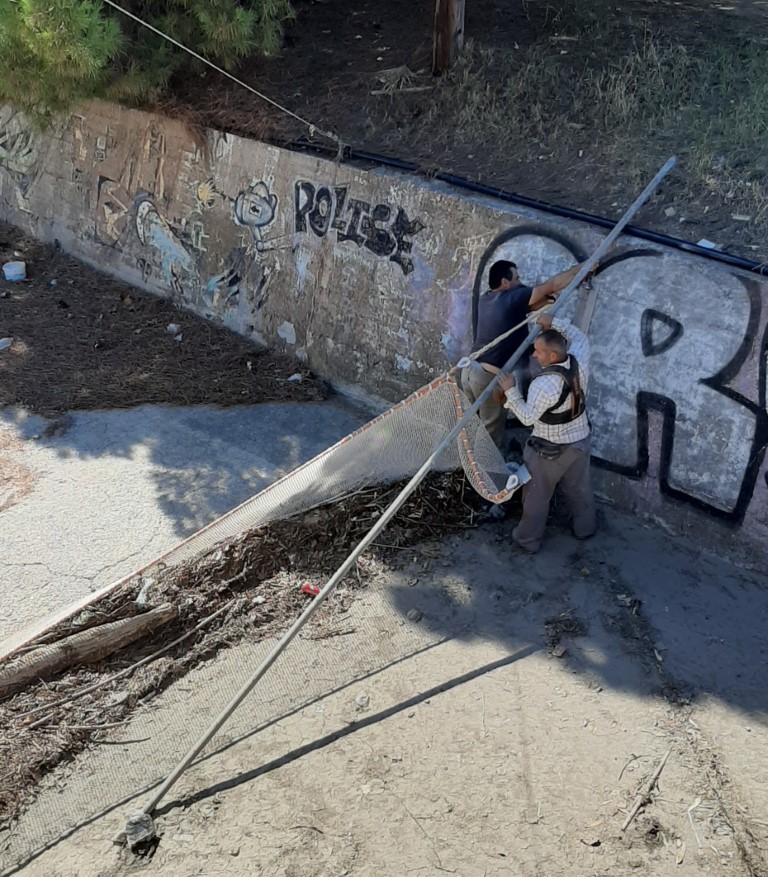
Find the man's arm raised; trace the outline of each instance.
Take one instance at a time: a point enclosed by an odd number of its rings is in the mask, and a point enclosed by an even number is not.
[[[529,311],[538,310],[557,298],[558,294],[565,288],[576,275],[581,267],[580,263],[567,270],[551,277],[543,283],[534,287],[529,300]]]

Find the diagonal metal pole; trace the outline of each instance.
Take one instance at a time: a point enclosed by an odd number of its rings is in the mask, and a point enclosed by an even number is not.
[[[304,610],[226,707],[139,811],[149,817],[170,789],[221,728],[296,636],[302,628],[315,614],[323,602],[333,591],[359,557],[372,543],[397,513],[405,501],[426,476],[440,456],[457,436],[491,393],[497,382],[495,378],[439,444],[362,540],[352,551],[310,604]],[[608,251],[625,227],[648,199],[676,163],[673,157],[668,160],[590,257],[563,291],[550,312],[554,313],[594,267],[595,263]],[[524,343],[508,361],[503,370],[508,371],[513,367],[538,333],[538,327],[534,327]]]
[[[676,164],[676,157],[672,156],[663,166],[649,183],[623,216],[588,259],[583,263],[580,270],[565,288],[549,312],[554,314],[561,308],[567,298],[582,282],[589,274],[603,255],[608,252],[625,227],[645,203],[664,178]],[[534,324],[526,340],[506,363],[502,370],[509,371],[517,362],[539,333],[539,328]],[[489,386],[477,402],[483,401],[495,385],[495,379]]]

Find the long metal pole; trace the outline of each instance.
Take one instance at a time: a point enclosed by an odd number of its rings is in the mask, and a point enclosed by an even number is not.
[[[603,255],[608,251],[619,236],[624,228],[645,203],[664,178],[672,169],[678,160],[673,155],[662,167],[615,226],[603,240],[596,250],[582,265],[581,269],[564,289],[557,301],[550,310],[553,315],[563,304],[572,291],[580,285]],[[505,365],[502,371],[508,371],[519,359],[539,332],[538,327],[534,326],[526,340]],[[488,389],[494,385],[492,381]]]
[[[141,809],[142,813],[150,815],[174,784],[220,729],[293,640],[302,628],[313,616],[360,556],[371,544],[397,513],[405,501],[429,472],[435,462],[487,399],[496,383],[496,377],[439,444],[362,540],[352,551],[310,604],[305,609],[223,711]],[[595,264],[608,250],[624,228],[676,163],[675,157],[669,159],[591,256],[564,290],[551,312],[555,311],[586,276]],[[537,326],[529,334],[527,340],[506,363],[503,370],[508,371],[518,360],[538,332]]]

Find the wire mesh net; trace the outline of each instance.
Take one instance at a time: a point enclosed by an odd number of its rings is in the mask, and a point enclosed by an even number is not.
[[[238,533],[298,514],[339,498],[366,485],[392,482],[413,475],[455,426],[470,405],[450,373],[438,378],[412,395],[194,535],[162,558],[163,564],[172,565],[189,558]],[[455,442],[448,446],[435,463],[435,470],[448,471],[462,467],[475,490],[492,502],[502,503],[515,492],[506,488],[511,471],[478,418],[474,417],[467,424]]]
[[[133,713],[129,723],[113,731],[110,745],[82,753],[68,770],[57,769],[40,783],[36,799],[13,825],[0,831],[0,870],[13,874],[41,850],[105,813],[125,805],[168,774],[247,680],[275,640],[243,644],[192,670],[184,679],[184,696],[174,695],[175,685],[166,692],[162,711],[149,705]],[[469,406],[452,373],[443,375],[134,574],[136,581],[201,555],[224,541],[274,521],[294,516],[374,484],[388,483],[413,475],[453,429]],[[226,738],[249,734],[319,698],[338,685],[339,649],[320,649],[311,639],[312,622],[307,627],[309,639],[298,637],[225,727]],[[508,466],[478,418],[472,417],[457,437],[436,460],[434,468],[443,472],[463,468],[474,489],[492,502],[503,502],[516,491]],[[344,666],[350,682],[440,640],[439,635],[396,624],[397,633],[373,651],[369,646],[377,637],[376,615],[398,612],[385,592],[374,598],[374,609],[358,619],[355,635],[344,639]],[[221,733],[207,751],[223,745]]]

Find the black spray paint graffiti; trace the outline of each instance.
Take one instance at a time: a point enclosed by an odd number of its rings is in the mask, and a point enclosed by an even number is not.
[[[351,241],[359,247],[364,247],[380,258],[386,258],[399,265],[405,276],[414,270],[411,254],[413,243],[412,238],[426,227],[419,219],[410,220],[402,208],[394,208],[386,204],[372,205],[368,202],[348,197],[348,186],[331,187],[327,186],[316,187],[308,181],[297,181],[295,185],[295,229],[297,233],[305,233],[309,229],[318,237],[324,237],[331,231],[335,231],[339,242]]]
[[[685,330],[682,324],[668,315],[649,307],[642,314],[640,331],[642,352],[647,357],[660,355],[671,348],[679,339]]]
[[[597,466],[638,480],[647,475],[651,462],[651,435],[657,435],[659,488],[662,494],[702,509],[722,519],[741,523],[757,489],[768,442],[768,412],[766,394],[768,328],[759,340],[762,292],[754,281],[722,272],[690,273],[684,293],[680,285],[680,265],[655,250],[627,250],[603,261],[596,276],[597,303],[590,330],[592,374],[588,398],[593,430],[593,459]],[[572,264],[587,255],[568,239],[537,226],[522,226],[505,232],[494,241],[484,255],[476,278],[473,315],[491,263],[500,257],[518,260],[522,276],[541,279],[552,272],[541,260],[568,257]],[[735,388],[747,364],[756,376],[754,391],[746,395]]]

